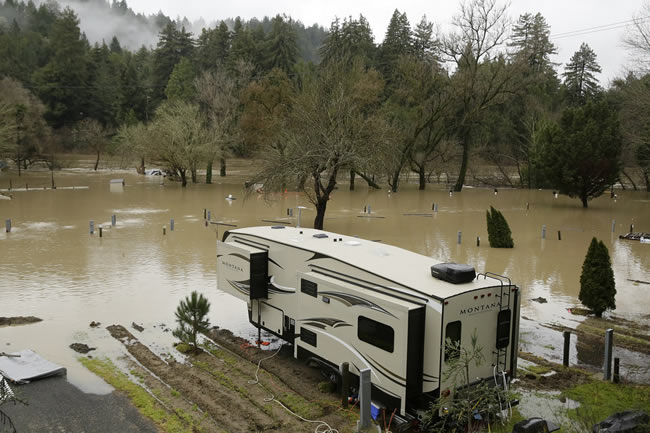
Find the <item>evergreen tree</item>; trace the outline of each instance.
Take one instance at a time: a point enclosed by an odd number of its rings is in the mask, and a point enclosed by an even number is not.
[[[297,60],[298,52],[296,35],[294,30],[291,25],[291,20],[285,16],[278,15],[272,19],[272,27],[267,40],[267,53],[266,70],[277,68],[288,74],[292,72],[294,66]]]
[[[396,9],[392,16],[386,32],[384,40],[379,51],[379,66],[386,77],[390,77],[400,56],[413,53],[413,40],[409,22],[406,13],[401,13]]]
[[[426,15],[424,15],[413,33],[413,53],[419,60],[430,61],[436,61],[435,44],[433,33],[433,23],[428,21]]]
[[[620,159],[622,146],[622,141],[619,124],[618,113],[605,101],[596,102],[592,101],[581,107],[567,108],[562,115],[559,125],[549,124],[542,132],[542,143],[544,147],[542,158],[543,169],[549,186],[557,189],[563,194],[580,198],[584,208],[588,208],[588,200],[599,196],[611,186],[618,179],[621,163]]]
[[[255,64],[256,56],[256,47],[250,30],[246,27],[244,25],[239,17],[237,17],[234,24],[231,42],[230,63],[231,69],[237,61],[244,61],[252,63],[259,68],[259,64]]]
[[[50,45],[52,50],[52,56],[48,64],[35,73],[34,80],[38,95],[45,104],[48,110],[46,117],[54,127],[60,127],[67,123],[74,122],[83,117],[83,109],[88,97],[86,93],[87,71],[86,44],[82,37],[79,27],[79,22],[76,15],[72,9],[66,8],[59,19],[53,25]]]
[[[190,61],[186,58],[182,58],[179,63],[175,66],[165,90],[165,94],[168,100],[179,100],[189,102],[193,100],[196,93],[194,86],[194,79],[196,74]]]
[[[513,248],[514,244],[509,226],[505,218],[502,213],[491,206],[489,211],[486,211],[488,236],[489,243],[492,248]]]
[[[211,29],[202,29],[202,32],[197,41],[196,58],[196,62],[200,70],[215,70],[219,64],[226,64],[228,59],[231,46],[231,34],[226,23],[222,20],[218,27]]]
[[[159,39],[153,60],[153,92],[152,97],[156,105],[164,96],[164,91],[175,66],[183,57],[190,59],[192,56],[194,48],[194,44],[190,33],[186,32],[184,27],[178,31],[173,23],[168,23],[160,33]]]
[[[604,243],[598,240],[594,237],[591,242],[584,261],[580,278],[580,287],[579,298],[580,302],[591,310],[597,317],[601,317],[603,312],[608,309],[616,309],[615,297],[616,293],[614,275],[608,250]]]
[[[198,349],[197,338],[198,334],[208,332],[210,325],[208,315],[210,308],[210,302],[202,295],[193,290],[191,295],[180,301],[175,313],[176,320],[179,326],[173,331],[173,335],[178,338],[183,342],[192,346],[195,350]]]
[[[550,27],[543,16],[539,13],[534,15],[527,13],[520,16],[517,23],[513,27],[511,41],[508,46],[515,48],[515,58],[522,58],[533,73],[552,70],[553,65],[550,60],[551,55],[557,54],[557,49],[554,44],[550,41]]]
[[[114,53],[119,54],[122,52],[122,48],[117,37],[113,36],[112,40],[111,38],[110,49],[111,53]]]
[[[564,83],[569,101],[575,105],[583,105],[591,98],[598,94],[600,90],[597,78],[594,75],[601,72],[601,68],[596,61],[596,54],[586,43],[582,43],[579,50],[574,54],[566,65],[563,75],[565,78]]]
[[[374,63],[376,49],[372,32],[368,22],[364,16],[360,15],[358,20],[353,19],[352,17],[346,18],[342,22],[337,18],[331,23],[330,30],[319,51],[322,59],[322,64],[326,65],[332,62],[342,62],[340,61],[352,62],[357,58],[361,58],[363,62],[371,67]]]

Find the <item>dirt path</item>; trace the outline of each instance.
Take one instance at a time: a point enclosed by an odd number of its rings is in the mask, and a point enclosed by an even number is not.
[[[340,411],[335,396],[318,392],[318,381],[322,380],[319,374],[304,365],[285,365],[285,361],[293,361],[284,350],[263,364],[258,373],[259,383],[254,382],[257,366],[257,360],[272,355],[274,351],[263,351],[246,346],[230,333],[218,330],[210,335],[215,344],[208,344],[208,351],[188,356],[188,363],[180,363],[171,358],[162,360],[121,325],[113,325],[106,328],[112,336],[123,343],[132,357],[130,371],[168,411],[178,414],[186,423],[189,431],[222,432],[268,432],[272,431],[313,432],[316,425],[302,421],[283,408],[280,403],[305,418],[312,420],[322,420],[342,432],[351,431],[355,418],[354,413]]]

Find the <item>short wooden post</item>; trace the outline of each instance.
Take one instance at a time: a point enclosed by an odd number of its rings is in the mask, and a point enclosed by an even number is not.
[[[361,370],[360,371],[360,384],[359,386],[360,390],[359,394],[360,402],[360,425],[361,429],[365,429],[369,427],[371,423],[371,412],[370,408],[371,400],[371,368],[366,368]]]
[[[477,236],[476,241],[476,246],[479,247],[480,247],[480,238],[481,237]]]
[[[634,232],[634,225],[633,222],[630,226],[630,228],[629,232],[632,233]]]
[[[570,342],[570,338],[571,334],[570,331],[563,331],[564,342],[563,355],[563,366],[568,367],[569,365],[569,360]]]
[[[89,232],[90,234],[94,234],[94,222],[92,219],[89,223]]]
[[[112,215],[111,218],[111,224],[114,228],[116,224],[116,215]]]
[[[561,236],[561,232],[559,229],[558,231],[558,240],[562,240]]]
[[[542,231],[541,235],[542,239],[545,239],[546,235],[546,225],[543,225],[542,227]]]
[[[11,231],[11,219],[7,219],[6,222],[6,233],[10,233]]]
[[[617,385],[620,381],[619,366],[620,362],[620,358],[616,357],[614,359],[614,365],[613,382]]]
[[[529,208],[529,202],[527,202],[526,205],[526,209],[528,212]]]
[[[611,376],[612,358],[613,336],[613,329],[606,329],[605,340],[604,364],[603,368],[604,372],[603,376],[604,380],[610,380]]]
[[[170,220],[170,231],[174,231],[174,220],[172,217]]]
[[[460,231],[458,231],[457,236],[457,243],[460,244],[461,244],[462,232]]]
[[[162,230],[163,235],[166,235],[166,225],[163,225]]]
[[[204,219],[207,219],[207,209],[204,208],[204,214],[203,212],[204,216]]]
[[[103,235],[103,229],[102,225],[99,225],[99,237],[101,238]]]
[[[342,406],[345,410],[348,406],[349,388],[350,384],[349,369],[349,362],[343,362],[340,367],[341,381],[341,400]]]

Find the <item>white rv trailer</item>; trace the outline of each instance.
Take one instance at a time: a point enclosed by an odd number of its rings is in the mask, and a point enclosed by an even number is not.
[[[438,396],[453,393],[453,384],[444,381],[448,358],[455,355],[444,347],[446,341],[458,342],[465,347],[470,347],[472,334],[476,334],[487,362],[470,370],[470,377],[477,380],[510,377],[516,370],[520,298],[518,288],[506,278],[490,274],[475,275],[472,267],[470,281],[456,284],[433,277],[432,266],[439,269],[442,264],[434,259],[393,246],[319,230],[279,226],[235,229],[225,232],[222,241],[217,242],[218,289],[247,301],[250,323],[293,344],[295,358],[315,360],[335,371],[342,362],[349,362],[351,373],[358,375],[360,369],[371,368],[372,399],[407,417],[421,415]]]

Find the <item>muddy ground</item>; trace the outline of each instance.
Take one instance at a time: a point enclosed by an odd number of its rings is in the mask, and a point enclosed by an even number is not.
[[[354,409],[343,410],[336,394],[319,391],[319,385],[325,380],[318,370],[293,359],[291,351],[284,347],[272,358],[263,361],[257,375],[259,382],[255,380],[258,361],[275,353],[277,349],[261,350],[234,336],[229,331],[217,330],[210,332],[206,350],[188,355],[187,362],[181,363],[170,357],[163,359],[154,353],[121,325],[111,325],[106,328],[114,338],[122,342],[133,358],[128,360],[129,371],[134,380],[145,386],[166,410],[177,415],[185,425],[186,431],[199,432],[313,432],[319,423],[303,421],[286,410],[283,405],[298,415],[311,421],[325,422],[342,433],[354,431],[358,414]]]
[[[0,317],[0,326],[11,326],[22,325],[40,322],[42,319],[32,316],[18,316],[14,317]]]

